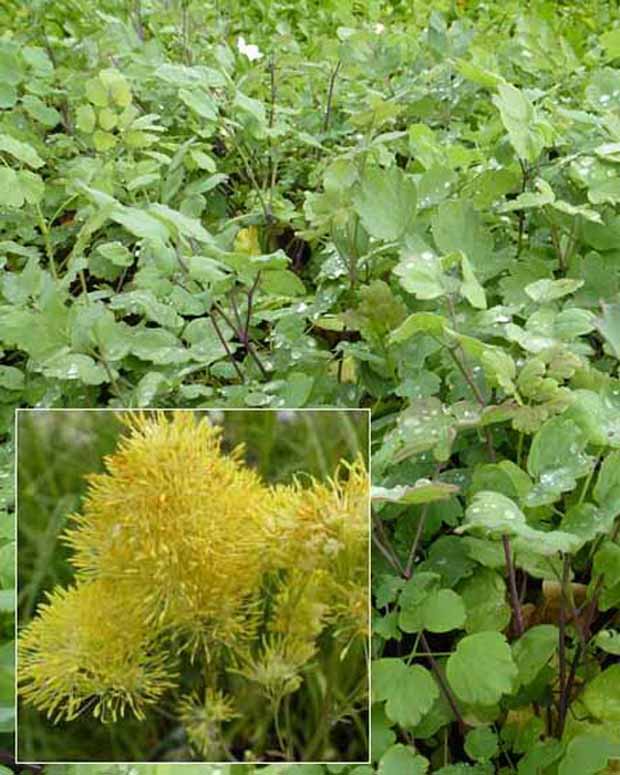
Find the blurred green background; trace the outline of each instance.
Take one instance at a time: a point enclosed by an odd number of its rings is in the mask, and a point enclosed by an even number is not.
[[[18,563],[18,624],[23,625],[31,619],[45,591],[58,584],[66,585],[72,577],[68,550],[58,541],[69,515],[79,509],[86,487],[83,475],[104,470],[103,457],[113,451],[120,434],[125,432],[117,412],[102,410],[22,410],[18,412],[17,461]],[[208,415],[212,421],[223,427],[223,449],[229,450],[241,442],[246,446],[245,462],[257,469],[267,482],[288,482],[295,474],[303,472],[321,479],[331,476],[339,460],[352,460],[361,454],[368,465],[369,413],[363,410],[345,411],[332,410],[274,411],[264,410],[196,411],[197,416]],[[53,725],[33,709],[20,704],[18,711],[18,740],[19,758],[24,761],[98,761],[105,750],[108,758],[129,761],[144,760],[144,752],[149,751],[152,758],[177,760],[185,744],[183,730],[165,715],[149,717],[146,722],[126,720],[105,727],[91,718]]]

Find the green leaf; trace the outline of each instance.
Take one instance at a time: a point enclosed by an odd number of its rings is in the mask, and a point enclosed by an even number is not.
[[[83,105],[78,107],[76,114],[76,125],[77,129],[85,133],[90,134],[94,131],[96,123],[96,115],[92,105]]]
[[[387,718],[383,704],[374,704],[371,709],[370,729],[371,749],[371,760],[376,763],[383,755],[389,747],[395,743],[396,739],[396,734],[390,727],[394,724]]]
[[[420,452],[434,448],[437,459],[445,459],[449,457],[452,441],[456,434],[454,426],[454,418],[450,416],[438,399],[434,398],[411,400],[408,407],[399,415],[397,428],[394,433],[394,439],[398,444],[398,450],[393,455],[393,461],[397,462]]]
[[[615,664],[608,667],[588,682],[580,698],[591,715],[599,721],[617,726],[620,722],[620,664]]]
[[[17,172],[17,185],[21,192],[26,202],[30,204],[38,204],[43,198],[45,190],[45,184],[40,176],[28,170],[22,169]]]
[[[591,203],[595,205],[608,204],[614,205],[620,203],[620,180],[616,178],[605,180],[597,181],[590,186],[588,190],[588,198]]]
[[[29,115],[36,121],[48,128],[52,128],[58,125],[61,120],[61,115],[57,110],[49,106],[40,98],[33,95],[25,95],[21,101],[22,106]]]
[[[125,206],[118,204],[109,212],[109,217],[116,222],[124,226],[130,233],[139,238],[144,238],[164,242],[168,240],[170,235],[168,230],[162,222],[148,213],[136,207]]]
[[[594,499],[604,511],[614,517],[620,514],[620,451],[615,451],[606,456],[601,465],[593,492]]]
[[[574,552],[581,546],[582,542],[578,536],[558,530],[545,532],[533,529],[526,522],[524,514],[512,500],[498,492],[480,491],[474,497],[466,512],[464,524],[454,530],[459,533],[474,529],[481,529],[488,537],[496,538],[506,535],[515,537],[515,548],[543,555],[550,555],[560,552]]]
[[[620,656],[620,632],[612,630],[605,629],[598,632],[594,640],[596,646],[607,653]]]
[[[529,628],[519,639],[512,644],[513,657],[517,666],[519,682],[523,685],[531,683],[546,664],[550,661],[558,646],[558,630],[556,626],[543,624]]]
[[[613,390],[607,389],[599,394],[589,390],[572,390],[572,404],[564,414],[564,419],[573,421],[579,426],[586,440],[590,443],[599,446],[620,447],[620,404]]]
[[[108,104],[108,90],[98,76],[86,82],[85,91],[87,99],[94,105],[100,107],[106,107]]]
[[[411,747],[399,743],[390,747],[385,753],[379,762],[378,775],[402,775],[407,772],[407,775],[423,775],[428,771],[429,761],[424,757],[416,753]]]
[[[14,85],[4,82],[0,82],[0,109],[9,109],[14,107],[17,101],[17,91]]]
[[[607,303],[603,302],[601,306],[603,311],[601,317],[597,319],[596,326],[599,331],[605,340],[615,358],[620,360],[620,303],[616,302],[612,303]]]
[[[475,565],[462,538],[454,535],[442,535],[432,542],[426,559],[418,564],[416,573],[427,572],[438,574],[441,578],[441,586],[452,588],[462,579],[471,576],[475,569]],[[428,509],[427,516],[433,517],[432,512]],[[437,508],[442,509],[438,504]],[[461,593],[460,589],[456,591]]]
[[[453,253],[463,253],[470,262],[476,273],[484,272],[485,264],[493,249],[493,239],[489,231],[483,226],[480,216],[469,201],[462,199],[446,202],[440,205],[432,219],[432,231],[435,242],[439,250],[446,254]]]
[[[463,295],[469,302],[474,307],[478,309],[486,309],[487,305],[485,291],[478,281],[475,275],[472,267],[466,255],[462,253],[461,258],[463,277],[463,281],[461,288]]]
[[[13,208],[20,208],[24,203],[24,197],[16,171],[8,167],[0,167],[0,205]]]
[[[43,166],[44,162],[33,147],[26,143],[19,141],[12,137],[6,134],[0,134],[0,152],[5,152],[17,159],[19,161],[33,168],[37,169]]]
[[[388,241],[398,240],[403,237],[408,230],[415,215],[417,198],[415,184],[396,165],[386,170],[371,168],[366,171],[359,189],[353,199],[354,206],[367,232],[376,238]]]
[[[130,351],[143,360],[163,365],[184,363],[188,361],[191,356],[188,350],[182,347],[176,336],[170,332],[163,329],[144,329],[131,334]]]
[[[525,499],[527,505],[534,506],[552,503],[560,497],[562,493],[573,489],[576,485],[576,479],[588,474],[592,468],[593,460],[584,453],[586,441],[580,427],[573,421],[560,416],[548,420],[534,436],[530,449],[527,462],[527,469],[531,476],[538,480]]]
[[[179,89],[179,98],[192,110],[200,116],[208,120],[215,121],[218,119],[218,112],[217,105],[210,95],[200,89],[187,90],[185,89]]]
[[[620,586],[620,546],[607,539],[594,555],[593,568],[593,574],[597,576],[603,575],[603,593],[599,605],[600,610],[606,610],[612,606],[614,602],[614,594],[612,594],[609,603],[606,599],[606,592],[610,592],[615,593],[615,588]]]
[[[17,368],[10,366],[0,366],[0,387],[10,390],[18,391],[22,389],[24,385],[24,373]]]
[[[563,278],[558,280],[542,279],[529,284],[525,286],[525,293],[533,300],[539,303],[547,303],[571,294],[583,286],[585,281],[566,278]]]
[[[379,487],[372,487],[372,497],[374,501],[382,501],[397,502],[409,504],[418,504],[447,499],[455,494],[459,491],[459,486],[443,482],[435,482],[425,479],[420,479],[412,486],[397,486],[389,488]]]
[[[424,250],[420,252],[404,250],[398,263],[394,268],[394,272],[400,279],[400,283],[405,290],[423,300],[435,299],[445,295],[450,289],[449,279],[443,271],[441,261],[432,251]],[[415,326],[420,324],[433,328],[429,332],[435,334],[442,319],[433,313],[413,313],[420,315],[434,315],[432,322],[428,317],[415,319],[411,325]]]
[[[465,605],[466,612],[465,629],[467,633],[471,633],[491,630],[504,630],[511,620],[511,610],[506,599],[506,587],[503,577],[494,571],[484,567],[478,569],[474,575],[459,584],[458,591]]]
[[[390,343],[398,344],[407,340],[418,333],[426,333],[438,337],[442,335],[448,323],[447,319],[434,313],[428,312],[412,313],[403,323],[391,332],[389,339]]]
[[[476,705],[493,705],[499,701],[503,694],[510,694],[513,690],[517,675],[517,668],[512,658],[510,647],[501,633],[495,632],[483,632],[465,636],[458,644],[456,650],[448,659],[446,668],[448,680],[457,697],[464,702]]]
[[[291,297],[303,295],[306,293],[306,287],[296,274],[287,270],[266,270],[261,275],[261,287],[264,292],[276,295]]]
[[[45,361],[42,366],[42,371],[46,376],[64,380],[78,380],[88,385],[99,385],[110,380],[104,367],[96,362],[90,356],[78,353],[61,353]]]
[[[379,701],[386,700],[386,714],[391,720],[405,727],[414,726],[430,708],[439,693],[438,687],[427,669],[419,665],[407,666],[403,660],[395,658],[385,658],[373,662],[372,669],[373,680],[372,685],[373,701]]]
[[[123,108],[127,107],[131,102],[131,90],[129,84],[123,74],[114,68],[109,68],[102,70],[99,74],[100,81],[108,91],[109,95],[115,104]]]
[[[508,133],[510,141],[519,157],[525,161],[533,163],[537,160],[545,145],[545,135],[537,130],[537,117],[535,108],[522,91],[510,84],[506,83],[498,85],[498,94],[493,97],[493,102],[499,110],[502,121]]]
[[[600,35],[599,41],[609,59],[614,59],[620,56],[620,29],[616,28],[617,29],[612,29]]]
[[[163,204],[158,203],[149,205],[149,213],[153,214],[167,226],[169,231],[173,233],[175,228],[182,235],[203,243],[212,243],[213,239],[209,233],[202,225],[198,219],[187,216]]]
[[[498,492],[510,498],[517,500],[524,498],[532,487],[531,480],[525,471],[510,460],[504,460],[498,463],[478,465],[474,470],[469,492],[473,494],[482,490],[490,490]]]
[[[427,630],[433,632],[445,632],[462,627],[467,617],[462,597],[450,589],[439,589],[440,578],[438,574],[421,572],[417,572],[405,585],[400,595],[399,602],[400,609],[399,626],[404,632],[417,632],[421,630]]]
[[[497,734],[489,727],[478,727],[468,732],[465,738],[464,748],[468,756],[475,760],[486,761],[491,759],[498,753],[499,747]]]
[[[129,266],[133,263],[134,257],[126,247],[121,243],[117,241],[100,244],[97,247],[97,251],[107,259],[117,266],[125,267]]]
[[[264,104],[260,101],[249,97],[242,92],[237,90],[233,104],[233,107],[238,108],[241,112],[243,114],[253,119],[260,125],[266,125],[266,114]]]
[[[471,503],[466,510],[465,522],[457,531],[462,532],[471,528],[481,528],[486,533],[494,537],[506,534],[510,535],[519,533],[526,524],[525,516],[514,501],[499,492],[487,491],[481,491],[476,493]]]
[[[594,539],[597,535],[607,533],[613,526],[615,513],[601,509],[590,503],[582,503],[571,506],[567,511],[561,523],[561,529],[577,536],[585,543]]]
[[[620,758],[620,745],[609,741],[598,735],[583,734],[573,738],[567,745],[565,754],[559,764],[558,775],[593,775],[604,769],[610,759]]]

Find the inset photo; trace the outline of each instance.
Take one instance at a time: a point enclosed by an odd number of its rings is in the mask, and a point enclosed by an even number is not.
[[[370,412],[363,410],[157,410],[17,410],[17,581],[18,609],[17,670],[17,761],[22,762],[369,762],[369,577],[370,495],[368,460]]]

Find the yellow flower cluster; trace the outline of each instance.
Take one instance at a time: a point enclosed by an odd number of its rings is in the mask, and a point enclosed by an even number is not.
[[[71,720],[89,708],[104,722],[113,721],[123,715],[127,706],[139,718],[143,718],[145,706],[155,703],[175,682],[174,672],[164,651],[160,649],[157,634],[144,627],[142,618],[124,589],[106,580],[84,580],[67,589],[57,588],[47,595],[48,601],[39,606],[38,615],[21,635],[19,646],[19,666],[23,697],[55,721],[62,719]]]
[[[127,413],[123,418],[128,430],[115,453],[105,459],[106,473],[89,476],[89,490],[81,512],[63,538],[73,551],[76,585],[53,591],[20,636],[18,674],[20,695],[51,718],[71,720],[87,709],[103,721],[114,721],[128,709],[139,718],[176,684],[178,655],[187,649],[192,659],[203,656],[208,685],[180,702],[179,711],[197,748],[204,754],[209,740],[218,738],[212,726],[233,717],[232,706],[217,686],[218,673],[242,676],[260,685],[268,699],[295,690],[302,682],[302,672],[317,650],[317,641],[324,628],[333,625],[336,637],[368,639],[368,477],[361,460],[340,470],[332,482],[269,487],[243,461],[243,448],[224,454],[221,448],[221,430],[190,412]]]

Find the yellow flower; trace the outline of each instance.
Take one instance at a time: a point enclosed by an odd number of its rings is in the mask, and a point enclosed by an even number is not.
[[[195,641],[202,639],[206,630],[213,641],[230,639],[243,628],[243,609],[248,597],[258,589],[268,539],[268,490],[255,472],[242,464],[242,447],[225,456],[221,449],[221,429],[211,425],[206,418],[197,421],[193,412],[155,413],[155,415],[127,414],[124,419],[131,432],[105,461],[107,472],[89,477],[90,488],[82,514],[73,517],[76,527],[66,532],[65,541],[74,551],[72,562],[81,574],[120,580],[130,586],[136,598],[142,601],[149,623],[158,627],[174,627],[187,633]]]
[[[315,654],[316,648],[314,644],[283,636],[277,635],[262,639],[262,647],[259,654],[255,655],[248,651],[238,654],[239,668],[229,668],[229,672],[236,672],[259,684],[264,693],[273,701],[277,701],[282,697],[297,690],[302,682],[301,671],[309,662]]]
[[[232,702],[221,692],[207,687],[203,699],[195,692],[188,696],[181,699],[178,705],[179,719],[186,731],[192,745],[200,755],[206,758],[219,755],[221,744],[221,723],[241,715],[235,711]]]
[[[18,648],[19,693],[28,701],[55,721],[73,719],[88,708],[104,722],[115,721],[129,708],[139,718],[144,718],[144,708],[157,702],[166,691],[175,685],[175,676],[168,656],[155,634],[145,627],[133,600],[119,586],[103,580],[80,582],[68,589],[56,588],[38,608],[38,616],[21,632]]]
[[[275,565],[296,567],[309,571],[316,568],[323,568],[341,581],[357,579],[368,585],[369,507],[369,485],[368,476],[362,460],[358,459],[354,464],[342,463],[334,478],[326,483],[312,481],[311,486],[304,488],[299,481],[290,487],[281,486],[272,490],[273,510],[275,516],[275,530],[281,536],[275,548],[276,555],[273,561]]]

